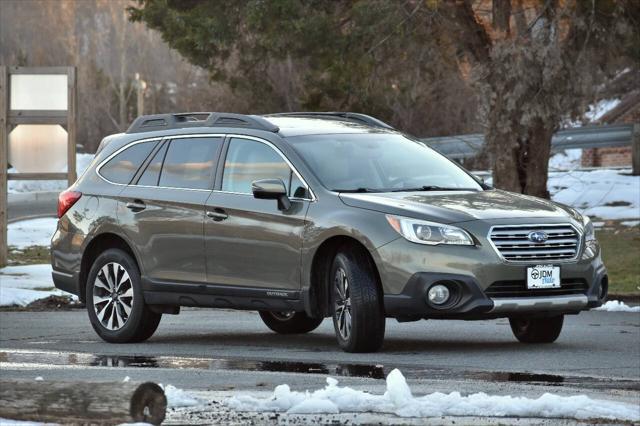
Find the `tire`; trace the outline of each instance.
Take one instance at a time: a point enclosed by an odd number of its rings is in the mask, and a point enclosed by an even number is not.
[[[510,326],[515,337],[522,343],[553,343],[559,336],[562,329],[564,316],[560,315],[555,317],[530,319],[524,318],[509,318]]]
[[[140,272],[134,260],[124,251],[117,249],[109,249],[102,253],[94,262],[89,273],[86,285],[86,306],[91,324],[98,335],[104,340],[111,343],[130,343],[143,341],[151,337],[158,327],[162,314],[152,312],[144,302],[141,286]],[[114,283],[117,291],[112,290]]]
[[[308,316],[303,312],[281,312],[259,311],[260,317],[268,328],[277,333],[282,334],[301,334],[310,332],[314,330],[320,325],[324,318],[313,318]]]
[[[377,285],[377,281],[368,257],[365,253],[349,245],[340,250],[334,259],[329,279],[334,328],[339,345],[344,351],[356,353],[375,352],[382,346],[385,330],[385,319],[382,299]]]

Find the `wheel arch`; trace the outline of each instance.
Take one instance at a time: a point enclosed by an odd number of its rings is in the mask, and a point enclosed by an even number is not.
[[[110,232],[106,232],[95,236],[87,245],[83,252],[80,268],[79,279],[79,299],[84,302],[86,297],[86,286],[89,272],[96,258],[106,250],[115,248],[123,251],[132,257],[141,273],[142,273],[140,261],[129,243],[122,236]]]
[[[364,254],[374,275],[381,302],[383,299],[383,290],[380,272],[372,254],[367,246],[354,237],[346,235],[335,235],[328,238],[321,243],[316,250],[311,263],[309,288],[305,295],[305,305],[308,315],[314,317],[322,316],[323,318],[331,315],[330,300],[329,283],[328,279],[335,256],[341,249],[347,248],[351,250],[357,250]]]

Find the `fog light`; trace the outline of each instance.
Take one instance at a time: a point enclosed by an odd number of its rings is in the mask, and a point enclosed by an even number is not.
[[[450,296],[450,291],[446,286],[438,284],[431,287],[428,292],[428,299],[430,303],[437,305],[441,305],[445,303],[449,300]]]

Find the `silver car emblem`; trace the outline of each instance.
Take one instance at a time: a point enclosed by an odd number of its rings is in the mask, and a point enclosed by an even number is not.
[[[536,243],[542,243],[548,240],[548,234],[542,231],[533,231],[528,234],[528,239],[533,242]]]

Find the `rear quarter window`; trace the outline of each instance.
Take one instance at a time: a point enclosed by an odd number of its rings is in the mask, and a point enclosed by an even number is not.
[[[149,155],[159,141],[148,141],[131,145],[113,157],[99,169],[99,174],[104,178],[111,182],[121,184],[129,184],[137,171]]]

